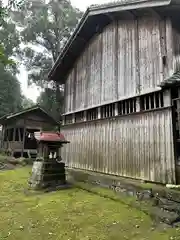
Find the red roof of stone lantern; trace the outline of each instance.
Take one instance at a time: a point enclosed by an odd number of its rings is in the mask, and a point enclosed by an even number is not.
[[[65,139],[64,135],[58,132],[35,132],[34,135],[36,139],[37,140],[43,142],[41,141],[48,142],[56,142],[67,143],[69,142]]]

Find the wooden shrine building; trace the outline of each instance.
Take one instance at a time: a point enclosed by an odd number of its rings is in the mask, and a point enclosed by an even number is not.
[[[180,23],[180,0],[119,0],[108,4],[90,6],[85,13],[70,38],[65,45],[49,74],[49,79],[65,85],[65,103],[63,119],[63,124],[61,131],[71,143],[62,149],[62,157],[70,168],[86,171],[146,180],[151,182],[168,183],[175,184],[180,182]]]
[[[0,123],[2,126],[2,135],[1,148],[7,152],[17,157],[23,156],[26,157],[36,157],[37,153],[37,142],[34,136],[34,132],[38,132],[44,130],[51,130],[57,126],[59,126],[58,122],[51,117],[48,113],[38,106],[34,106],[34,107],[26,109],[20,112],[12,114],[6,115],[0,119]]]

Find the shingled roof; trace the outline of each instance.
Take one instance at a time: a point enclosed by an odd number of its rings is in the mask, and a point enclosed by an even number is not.
[[[160,87],[164,88],[174,85],[180,85],[180,71],[176,71],[178,72],[175,72],[172,76],[167,79],[165,79],[162,83],[161,81]]]
[[[67,75],[69,71],[73,66],[74,63],[79,56],[82,52],[91,38],[102,31],[104,27],[105,27],[115,19],[128,11],[134,11],[139,9],[150,8],[156,8],[156,10],[162,7],[170,6],[170,4],[173,9],[177,9],[177,6],[180,6],[180,2],[176,0],[121,0],[113,2],[107,4],[95,5],[91,5],[86,11],[82,17],[74,31],[62,50],[58,58],[49,73],[49,79],[57,81],[64,83]]]

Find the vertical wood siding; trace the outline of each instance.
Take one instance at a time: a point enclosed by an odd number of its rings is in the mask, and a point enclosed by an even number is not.
[[[175,29],[173,29],[173,43],[174,49],[173,47],[174,57],[174,71],[180,71],[180,32],[179,32]]]
[[[86,58],[83,54],[79,61],[77,62],[76,67],[76,74],[78,73],[78,75],[76,75],[76,80],[75,85],[73,86],[75,89],[75,93],[74,91],[75,97],[74,95],[75,102],[75,106],[74,106],[77,110],[82,108],[84,107],[85,95],[85,83],[87,79],[86,78]]]
[[[163,82],[162,57],[161,53],[160,36],[160,19],[157,17],[152,17],[148,16],[147,18],[142,17],[138,19],[138,25],[139,41],[138,46],[139,44],[139,69],[140,81],[141,91],[144,92],[148,91],[154,88],[158,85],[159,85],[162,80]]]
[[[175,169],[173,145],[172,124],[171,109],[158,110],[160,111],[149,112],[137,115],[131,115],[115,119],[104,120],[84,123],[63,127],[62,132],[71,143],[62,148],[62,156],[68,166],[83,169],[106,173],[116,175],[164,183],[175,183]]]
[[[86,102],[87,106],[91,106],[93,105],[100,104],[100,100],[101,96],[100,92],[101,86],[101,77],[102,79],[101,72],[101,68],[102,62],[101,64],[102,55],[101,57],[102,40],[102,36],[101,35],[97,36],[96,36],[94,42],[93,40],[87,50],[88,66],[90,67],[86,70],[89,70],[89,77],[86,87],[87,85],[86,91],[87,89],[87,100]]]
[[[102,74],[102,87],[101,98],[101,102],[105,102],[114,100],[114,97],[116,93],[115,73],[115,51],[117,51],[117,49],[115,49],[115,44],[116,36],[115,38],[116,29],[116,25],[114,24],[112,24],[105,29],[102,34],[102,47],[103,45],[102,52],[102,64],[101,68]]]
[[[167,73],[166,78],[170,77],[174,72],[174,59],[173,42],[173,35],[172,22],[171,18],[167,18],[166,20],[165,18],[166,26],[166,41],[167,57]]]
[[[117,48],[118,52],[118,60],[117,58],[118,64],[118,99],[122,98],[120,97],[132,96],[136,94],[136,89],[139,82],[138,80],[138,76],[136,70],[136,69],[138,62],[138,55],[136,54],[138,50],[137,47],[137,21],[135,20],[122,20],[118,21],[118,44]]]
[[[74,83],[75,81],[74,68],[69,75],[66,81],[65,88],[65,111],[67,112],[72,111],[73,108],[74,110],[73,103],[75,90],[74,89]]]
[[[169,77],[173,72],[173,56],[174,52],[173,48],[172,27],[171,18],[163,19],[156,15],[151,13],[151,15],[144,16],[140,16],[136,19],[132,19],[120,20],[109,25],[100,33],[90,40],[88,45],[75,64],[66,82],[65,103],[65,113],[81,110],[87,107],[91,107],[128,97],[132,97],[136,94],[143,93],[154,90],[164,78]],[[174,32],[174,41],[176,44],[176,49],[179,48],[177,45],[179,41],[179,34]],[[163,57],[166,56],[166,64],[163,66]]]

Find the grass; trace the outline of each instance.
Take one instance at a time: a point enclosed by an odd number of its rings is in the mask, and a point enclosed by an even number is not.
[[[120,202],[93,194],[79,188],[74,188],[46,194],[39,193],[27,194],[27,181],[29,177],[29,168],[22,168],[11,171],[0,172],[0,187],[1,191],[0,198],[0,240],[6,239],[13,240],[35,240],[51,239],[54,240],[91,240],[95,239],[106,240],[119,240],[123,239],[144,240],[152,239],[153,240],[180,239],[180,229],[152,229],[152,222],[149,216],[138,210],[130,207]]]

